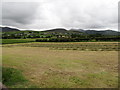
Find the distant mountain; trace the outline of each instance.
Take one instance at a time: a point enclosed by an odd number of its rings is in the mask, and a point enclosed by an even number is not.
[[[115,31],[111,30],[106,30],[100,31],[90,30],[86,30],[85,33],[88,34],[95,34],[108,35],[120,35],[120,32]]]
[[[59,33],[74,33],[78,34],[79,33],[91,35],[97,34],[106,35],[120,35],[120,32],[119,32],[112,30],[98,30],[100,31],[95,30],[91,30],[77,29],[73,29],[67,30],[63,28],[55,28],[57,29],[52,29],[43,31],[39,31],[37,32],[41,32],[54,33],[52,32],[56,33],[54,32]],[[3,32],[7,32],[20,31],[19,29],[7,27],[0,27],[0,33],[2,31]],[[34,32],[34,29],[33,31],[31,30],[26,30],[24,31],[29,31]]]
[[[0,27],[0,32],[10,32],[17,31],[21,31],[19,29],[7,27]]]
[[[111,30],[107,30],[103,31],[99,31],[101,34],[106,35],[120,35],[120,32],[115,31]]]
[[[55,28],[57,29],[53,29],[44,31],[42,32],[56,32],[63,33],[69,31],[63,28]]]
[[[85,30],[81,29],[71,29],[68,31],[74,31],[85,32]]]
[[[98,30],[100,31],[94,30],[89,30],[77,29],[70,29],[73,31],[77,31],[81,32],[85,34],[94,35],[95,34],[108,35],[120,35],[120,32],[119,32],[112,30]]]

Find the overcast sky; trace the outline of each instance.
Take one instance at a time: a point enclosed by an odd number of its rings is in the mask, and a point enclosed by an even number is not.
[[[88,29],[112,29],[117,30],[118,26],[118,1],[120,0],[24,0],[24,2],[21,0],[4,0],[4,2],[2,2],[2,25],[5,26],[9,26],[16,27],[22,29],[42,30],[46,29],[57,28],[64,28],[69,29],[73,28]]]

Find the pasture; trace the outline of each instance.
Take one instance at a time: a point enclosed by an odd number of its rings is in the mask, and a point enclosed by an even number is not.
[[[0,42],[1,40],[2,44],[10,44],[19,43],[23,43],[34,42],[36,40],[34,39],[1,39]]]
[[[8,85],[8,87],[19,88],[23,87],[26,88],[35,88],[33,87],[42,88],[114,88],[118,87],[118,50],[119,50],[117,42],[68,42],[64,43],[46,42],[31,42],[33,43],[28,43],[10,44],[6,44],[2,46],[3,56],[2,54],[3,66],[5,67],[14,68],[22,72],[23,76],[28,80],[26,83],[19,83],[11,85]]]

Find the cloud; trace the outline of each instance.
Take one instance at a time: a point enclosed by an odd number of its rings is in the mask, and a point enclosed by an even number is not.
[[[118,17],[118,0],[38,0],[41,2],[34,2],[33,4],[32,0],[31,1],[31,2],[14,2],[8,3],[10,2],[4,2],[3,5],[3,25],[13,26],[16,27],[24,29],[34,29],[38,30],[54,28],[61,27],[68,29],[73,28],[92,29],[117,29]]]
[[[37,3],[33,3],[19,2],[21,3],[13,2],[5,2],[7,3],[3,3],[2,6],[2,21],[3,25],[7,25],[19,27],[21,28],[23,28],[19,26],[21,25],[22,26],[26,25],[31,24],[35,17],[36,17],[35,14],[35,13],[37,9],[35,9],[39,6],[38,5]]]

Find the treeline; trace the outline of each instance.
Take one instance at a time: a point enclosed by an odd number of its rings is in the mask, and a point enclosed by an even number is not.
[[[62,33],[64,32],[47,32],[31,31],[19,31],[17,32],[3,32],[1,37],[3,38],[1,39],[36,39],[36,42],[80,42],[84,41],[82,42],[87,41],[120,41],[120,35],[110,35],[94,34],[85,34],[77,32],[69,32],[71,31],[67,32],[69,31]]]
[[[96,38],[44,38],[36,39],[36,42],[77,42],[90,41],[120,41],[120,37],[108,37],[110,38],[104,37],[98,37]]]
[[[32,32],[28,31],[26,32],[22,31],[24,32],[21,31],[19,32],[3,32],[2,35],[2,39],[21,39],[34,38],[40,38],[44,36],[40,35],[39,34],[38,32]]]

